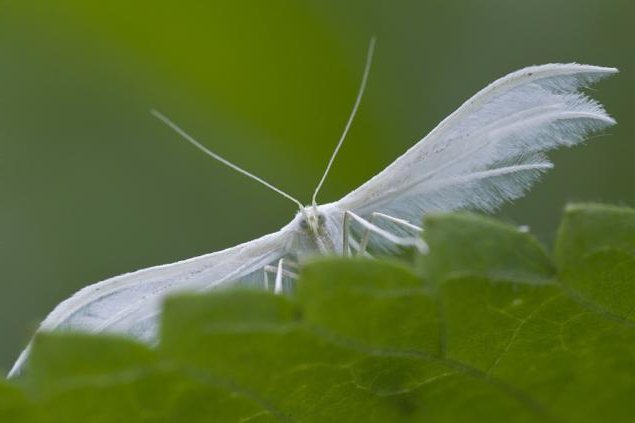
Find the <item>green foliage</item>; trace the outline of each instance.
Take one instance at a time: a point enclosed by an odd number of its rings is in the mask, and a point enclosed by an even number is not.
[[[554,260],[528,232],[468,213],[427,217],[425,236],[432,253],[414,259],[414,263],[344,259],[320,259],[305,266],[296,291],[288,296],[245,290],[219,292],[203,296],[186,295],[169,299],[165,305],[159,346],[151,349],[126,339],[68,334],[44,334],[36,338],[28,372],[22,380],[0,384],[0,421],[68,422],[157,421],[313,421],[317,422],[366,421],[630,421],[635,412],[635,286],[635,210],[595,205],[568,206],[556,243]]]

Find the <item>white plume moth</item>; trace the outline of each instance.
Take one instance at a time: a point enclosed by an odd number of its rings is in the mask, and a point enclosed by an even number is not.
[[[476,94],[388,167],[342,199],[318,206],[316,199],[353,120],[366,85],[374,48],[374,40],[371,41],[360,89],[342,135],[308,206],[281,190],[210,151],[159,112],[153,111],[155,116],[208,155],[257,181],[295,203],[300,208],[293,220],[279,231],[228,249],[170,264],[145,269],[111,278],[84,288],[57,306],[41,324],[39,331],[63,330],[124,334],[148,342],[154,341],[161,302],[166,295],[179,291],[204,291],[237,283],[257,284],[276,292],[284,291],[295,278],[298,266],[308,257],[315,254],[368,255],[367,246],[374,250],[394,246],[412,246],[423,251],[427,248],[419,236],[421,216],[429,212],[471,208],[486,211],[492,210],[504,202],[520,197],[529,186],[552,165],[544,154],[549,150],[582,142],[587,135],[615,124],[601,106],[579,90],[602,78],[617,73],[617,69],[577,64],[550,64],[525,68],[499,79]],[[10,377],[21,372],[29,352],[28,346],[9,373]]]

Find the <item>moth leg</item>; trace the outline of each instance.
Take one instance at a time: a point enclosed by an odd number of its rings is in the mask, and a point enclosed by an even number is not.
[[[407,247],[416,247],[421,253],[425,253],[429,250],[426,243],[418,237],[401,237],[394,234],[377,226],[373,223],[359,216],[352,212],[347,211],[351,218],[353,219],[367,230],[369,234],[371,232],[376,234],[397,245]],[[359,251],[365,252],[366,246],[362,244],[359,248],[363,247],[365,249]]]
[[[263,269],[263,274],[264,282],[263,280],[265,290],[269,291],[269,279],[268,274],[269,272],[266,265]]]
[[[343,256],[347,258],[350,254],[350,221],[349,212],[345,210],[344,214],[343,223]]]
[[[373,212],[370,216],[369,222],[372,223],[379,219],[383,219],[393,223],[416,233],[419,234],[424,231],[421,226],[414,225],[406,220],[386,214],[378,212]],[[368,246],[368,241],[370,238],[370,230],[367,228],[364,232],[364,236],[361,243],[360,247],[364,252]],[[428,253],[428,245],[422,240],[418,248],[423,253]]]
[[[367,222],[373,223],[380,218],[396,224],[414,232],[419,233],[423,232],[423,228],[420,227],[411,223],[406,220],[394,217],[383,213],[377,212],[373,212]],[[366,229],[362,238],[360,246],[361,251],[366,251],[371,233],[371,229]],[[424,252],[427,252],[427,247]]]
[[[423,228],[419,226],[413,224],[403,219],[394,217],[387,214],[382,213],[378,212],[373,212],[372,217],[382,218],[391,222],[397,224],[413,231],[419,233],[423,232]]]
[[[371,231],[370,229],[366,228],[364,231],[358,251],[358,255],[366,252],[366,251],[370,237]],[[369,223],[374,224],[375,217],[376,217],[375,213],[372,213],[369,220],[368,221]]]
[[[269,279],[267,274],[270,273],[275,274],[274,293],[281,293],[283,289],[282,281],[283,277],[287,277],[295,281],[299,277],[297,273],[284,269],[284,265],[289,265],[284,259],[279,259],[277,266],[268,265],[264,267],[266,282],[267,280],[266,288],[269,289]],[[295,263],[294,266],[298,266]]]
[[[278,262],[276,275],[275,279],[274,294],[278,294],[282,293],[283,289],[282,281],[283,279],[283,266],[284,260],[282,257]]]
[[[296,279],[300,276],[298,274],[289,270],[283,268],[282,273],[284,277],[287,277],[292,279]],[[268,265],[264,267],[264,268],[267,273],[269,273],[277,275],[278,271],[277,264],[276,266]],[[289,264],[285,262],[285,266]],[[269,280],[268,278],[267,276],[267,280]]]
[[[290,259],[286,259],[285,264],[288,267],[294,270],[299,270],[299,266],[300,267],[298,262]],[[297,274],[296,277],[297,279]]]
[[[361,251],[360,246],[360,245],[351,235],[350,242],[351,250],[357,252],[357,256],[363,255],[365,257],[370,258],[374,258],[371,254],[365,251]]]
[[[354,238],[351,234],[350,221],[350,217],[347,211],[344,213],[343,226],[343,256],[348,257],[346,256],[352,255],[352,250],[356,250],[358,255],[362,255],[362,254],[366,257],[373,258],[372,255],[364,251],[360,251],[360,245]]]

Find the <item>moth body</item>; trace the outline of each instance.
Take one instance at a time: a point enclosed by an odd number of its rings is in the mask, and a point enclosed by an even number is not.
[[[297,219],[300,231],[298,236],[308,238],[302,243],[306,243],[308,252],[313,252],[325,255],[342,254],[343,223],[344,211],[340,210],[333,204],[325,205],[312,205],[304,207],[296,216],[294,223]]]

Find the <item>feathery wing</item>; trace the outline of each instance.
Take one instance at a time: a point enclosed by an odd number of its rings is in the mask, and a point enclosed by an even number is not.
[[[432,211],[445,211],[463,208],[474,208],[486,211],[494,209],[504,202],[522,196],[524,192],[543,172],[552,167],[543,152],[563,146],[571,146],[581,142],[589,134],[615,124],[600,105],[581,93],[581,89],[607,76],[616,73],[618,69],[576,64],[548,64],[525,68],[501,78],[480,91],[444,120],[424,138],[380,173],[336,203],[340,207],[366,216],[374,212],[383,212],[418,224],[422,214]]]
[[[152,341],[156,334],[161,304],[166,295],[182,291],[204,291],[233,282],[256,282],[262,285],[264,278],[264,267],[276,261],[287,254],[288,246],[293,239],[292,229],[288,226],[278,232],[220,251],[170,264],[153,267],[114,277],[86,287],[58,305],[41,324],[38,331],[64,330],[97,333],[106,332],[124,334],[146,341]],[[30,347],[26,347],[11,370],[8,377],[19,374],[28,356]]]

